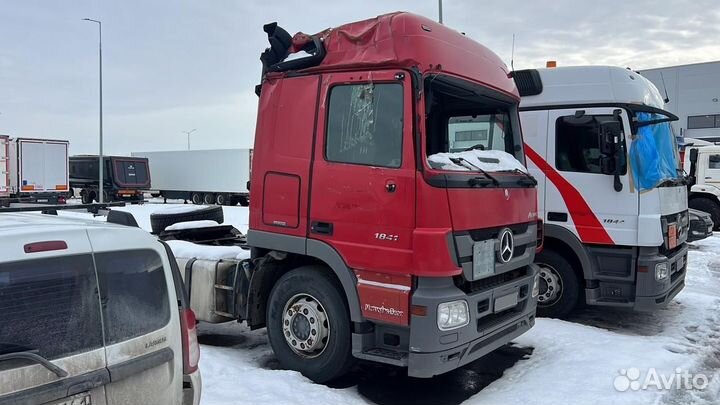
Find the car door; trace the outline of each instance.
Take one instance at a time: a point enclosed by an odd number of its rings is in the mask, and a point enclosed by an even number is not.
[[[599,123],[604,120],[617,120],[613,114],[618,108],[609,107],[591,108],[579,108],[550,110],[548,117],[548,137],[547,162],[554,173],[547,186],[556,188],[557,192],[547,193],[545,199],[546,223],[562,225],[575,231],[581,241],[585,243],[609,245],[635,245],[637,241],[637,229],[639,196],[631,181],[627,153],[629,146],[626,137],[630,134],[628,117],[624,108],[619,111],[624,130],[622,153],[624,157],[623,172],[619,177],[622,187],[622,191],[614,191],[614,176],[600,173],[600,150],[598,137]]]
[[[397,70],[356,73],[337,73],[323,76],[318,117],[318,126],[312,166],[309,237],[326,242],[335,248],[353,269],[378,269],[377,258],[383,256],[383,269],[389,272],[406,272],[411,263],[412,234],[415,223],[415,168],[412,139],[412,90],[409,75]]]
[[[85,230],[65,230],[55,233],[48,228],[44,233],[22,232],[8,232],[0,237],[0,317],[2,321],[0,328],[0,404],[40,403],[105,404],[105,385],[109,380],[103,343],[101,313],[91,249]],[[25,354],[35,356],[34,360],[19,358]],[[41,363],[43,359],[49,361],[44,367]]]
[[[108,405],[133,404],[155,404],[160,405],[181,403],[183,370],[181,332],[176,295],[167,257],[162,246],[149,235],[144,234],[136,228],[120,229],[89,229],[88,233],[92,242],[102,307],[107,363],[111,381],[105,388]]]

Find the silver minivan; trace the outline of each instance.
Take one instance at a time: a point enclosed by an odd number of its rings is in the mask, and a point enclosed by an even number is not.
[[[141,229],[89,220],[79,220],[32,213],[0,213],[0,405],[41,404],[63,405],[100,404],[197,405],[200,399],[201,383],[198,367],[199,355],[195,316],[189,307],[175,259],[167,246]]]

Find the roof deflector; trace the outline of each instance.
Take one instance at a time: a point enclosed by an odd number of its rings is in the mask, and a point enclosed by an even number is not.
[[[528,69],[524,70],[518,70],[511,73],[521,97],[536,95],[542,93],[543,89],[543,85],[539,73],[536,69]]]

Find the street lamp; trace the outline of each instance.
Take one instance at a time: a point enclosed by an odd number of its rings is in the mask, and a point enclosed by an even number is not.
[[[190,136],[193,132],[197,131],[197,129],[193,129],[189,131],[180,131],[187,135],[187,150],[190,150]]]
[[[82,20],[92,22],[98,24],[99,32],[99,190],[98,201],[103,204],[104,200],[104,167],[103,144],[103,112],[102,103],[103,99],[102,94],[102,26],[101,21],[87,18]]]

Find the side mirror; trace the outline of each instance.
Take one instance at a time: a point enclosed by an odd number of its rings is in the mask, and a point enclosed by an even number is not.
[[[692,148],[691,150],[690,148],[689,158],[690,162],[695,163],[697,162],[698,154],[698,149],[694,148]]]
[[[622,122],[618,121],[610,121],[608,122],[602,122],[599,127],[599,141],[600,151],[603,155],[614,156],[617,152],[621,150],[622,134],[623,133]]]

